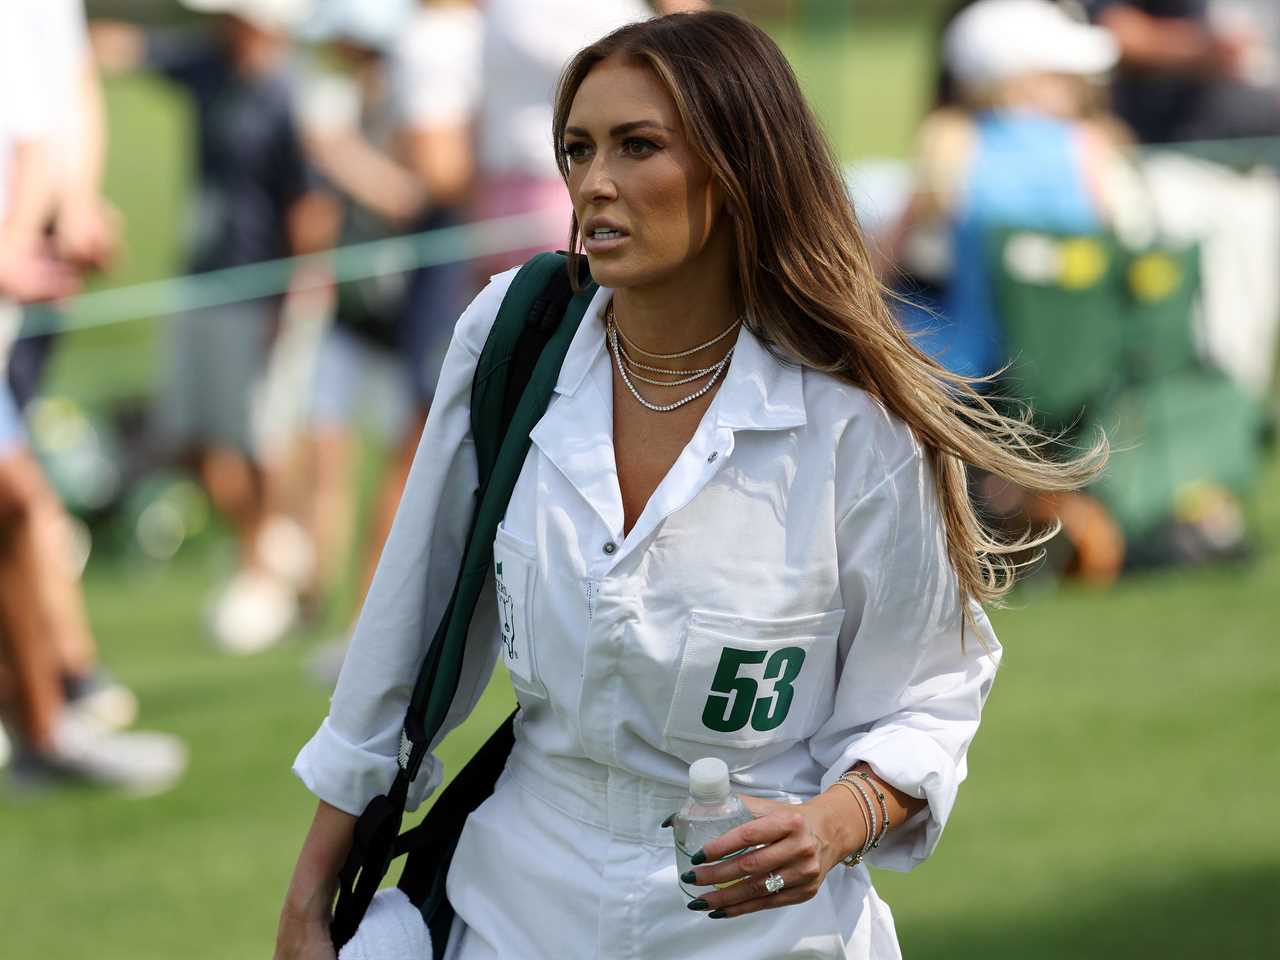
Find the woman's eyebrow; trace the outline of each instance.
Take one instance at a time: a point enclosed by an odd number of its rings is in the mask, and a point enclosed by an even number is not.
[[[609,136],[615,138],[620,137],[639,129],[648,128],[658,129],[670,133],[675,133],[672,128],[655,120],[635,120],[616,125],[609,130]],[[563,133],[581,137],[590,138],[590,132],[580,127],[566,127]]]
[[[615,126],[610,129],[610,136],[615,138],[625,135],[638,129],[647,128],[653,128],[669,132],[674,132],[671,128],[655,120],[638,120],[624,123]]]

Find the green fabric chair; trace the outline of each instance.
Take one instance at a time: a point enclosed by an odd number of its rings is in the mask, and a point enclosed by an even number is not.
[[[1092,489],[1132,541],[1189,511],[1198,493],[1214,487],[1244,498],[1251,490],[1259,469],[1263,417],[1257,404],[1221,372],[1210,367],[1197,353],[1195,327],[1201,280],[1199,247],[1154,246],[1128,251],[1110,234],[1065,235],[1023,230],[999,230],[990,235],[989,263],[1010,365],[1006,393],[1032,402],[1041,426],[1088,440],[1101,426],[1113,444],[1110,464]]]
[[[1118,244],[1109,236],[1065,236],[1029,231],[1000,230],[992,233],[988,250],[995,301],[1005,339],[1008,367],[1004,393],[1032,402],[1042,426],[1051,430],[1067,429],[1079,421],[1091,403],[1113,392],[1123,380],[1127,300],[1123,288],[1124,256]]]
[[[1154,245],[1139,251],[1128,250],[1109,234],[1058,234],[1039,231],[1001,229],[991,233],[989,252],[995,299],[1011,366],[1006,376],[1011,395],[1032,401],[1044,427],[1061,430],[1077,422],[1090,406],[1106,400],[1122,387],[1200,368],[1194,332],[1201,283],[1199,247]]]
[[[1103,427],[1112,443],[1112,455],[1106,469],[1091,490],[1109,510],[1129,539],[1138,539],[1192,508],[1197,490],[1206,486],[1220,487],[1243,499],[1253,490],[1261,460],[1262,413],[1257,404],[1225,375],[1210,370],[1195,370],[1128,387],[1090,415],[1087,428]]]
[[[1158,246],[1127,254],[1122,275],[1127,311],[1124,340],[1128,379],[1135,382],[1148,382],[1201,367],[1194,334],[1201,282],[1199,247],[1194,246],[1179,248]]]

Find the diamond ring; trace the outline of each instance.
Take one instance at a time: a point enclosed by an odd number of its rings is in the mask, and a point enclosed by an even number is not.
[[[775,873],[771,873],[764,879],[764,888],[770,894],[775,894],[784,888],[785,882],[779,874]]]

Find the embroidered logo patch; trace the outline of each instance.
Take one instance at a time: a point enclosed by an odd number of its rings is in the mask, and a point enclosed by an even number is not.
[[[508,661],[515,661],[520,659],[516,647],[515,604],[503,576],[503,562],[495,562],[495,582],[499,608],[499,615],[500,627],[506,655]]]

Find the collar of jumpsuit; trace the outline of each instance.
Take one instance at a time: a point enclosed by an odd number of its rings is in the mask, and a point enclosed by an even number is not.
[[[614,292],[604,286],[597,291],[566,354],[554,391],[558,396],[531,434],[533,443],[577,489],[613,536],[607,556],[615,564],[650,534],[665,517],[687,505],[724,463],[734,446],[735,430],[781,430],[804,426],[806,418],[801,367],[777,360],[743,324],[724,381],[690,441],[650,498],[631,531],[623,537],[624,518],[612,439],[612,373],[605,336],[604,311]]]

